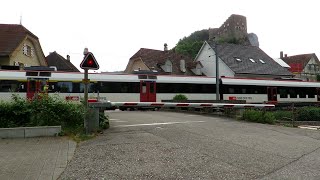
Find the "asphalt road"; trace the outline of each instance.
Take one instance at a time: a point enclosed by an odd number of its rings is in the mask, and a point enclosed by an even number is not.
[[[181,113],[152,111],[111,111],[107,113],[110,117],[111,127],[96,138],[80,144],[73,158],[62,175],[60,179],[320,179],[320,131],[285,127],[237,121],[232,119]]]

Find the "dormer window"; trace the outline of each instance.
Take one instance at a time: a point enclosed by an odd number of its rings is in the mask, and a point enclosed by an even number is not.
[[[180,60],[180,68],[181,72],[185,73],[186,72],[185,61],[186,60]]]
[[[265,64],[265,62],[261,59],[258,60],[263,64]]]
[[[248,59],[253,63],[255,63],[255,60],[251,58]]]
[[[202,69],[201,64],[197,64],[196,67],[195,74],[198,75],[202,75],[201,69],[201,67]]]
[[[162,67],[162,69],[166,72],[170,72],[171,74],[172,70],[172,62],[169,60],[168,59]]]
[[[234,59],[239,62],[241,62],[243,61],[239,58],[235,57]]]

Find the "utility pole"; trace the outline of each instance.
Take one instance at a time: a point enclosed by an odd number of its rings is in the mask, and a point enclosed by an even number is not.
[[[83,81],[84,85],[84,104],[86,115],[85,113],[84,123],[84,127],[85,129],[87,135],[88,133],[88,128],[89,130],[88,123],[87,113],[88,109],[88,80],[89,82],[88,75],[88,68],[85,68],[84,71],[84,77]],[[85,48],[83,53],[85,57],[88,53],[88,48]]]
[[[214,42],[215,48],[214,47],[215,52],[216,66],[216,100],[218,101],[220,100],[219,85],[220,81],[219,74],[219,63],[218,52],[217,43],[214,38]]]

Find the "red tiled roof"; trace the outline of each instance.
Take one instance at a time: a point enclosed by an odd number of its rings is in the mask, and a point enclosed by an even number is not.
[[[25,37],[27,35],[29,35],[35,38],[36,39],[38,39],[38,37],[33,34],[23,26],[22,25],[12,24],[0,24],[0,56],[7,56],[11,54],[17,47],[22,41]]]
[[[150,49],[145,48],[141,48],[140,50],[133,55],[130,59],[131,60],[138,58],[141,58],[142,60],[149,69],[154,69],[158,71],[159,72],[164,72],[160,66],[165,64],[166,61],[169,60],[173,63],[172,69],[172,73],[170,74],[181,75],[195,75],[189,70],[195,66],[193,64],[197,62],[193,62],[192,58],[189,57],[175,52],[172,50],[165,51]],[[180,69],[180,60],[185,60],[186,69],[186,73],[183,73]]]
[[[284,60],[287,64],[292,63],[298,63],[307,64],[314,54],[314,53],[310,54],[303,54],[292,56],[283,57],[283,62]]]
[[[81,72],[68,60],[67,60],[63,57],[54,51],[55,52],[50,53],[46,58],[48,65],[49,66],[53,66],[57,67],[57,70],[60,71],[77,72]]]
[[[302,72],[304,68],[308,63],[312,57],[314,57],[318,63],[319,65],[320,63],[315,53],[310,53],[312,54],[303,54],[291,56],[284,57],[282,58],[284,62],[285,62],[291,67],[290,70],[292,72]]]

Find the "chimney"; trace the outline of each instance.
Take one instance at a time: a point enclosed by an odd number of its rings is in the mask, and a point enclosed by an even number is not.
[[[283,59],[283,51],[280,51],[280,59]]]
[[[70,61],[70,57],[71,56],[67,55],[67,61]]]
[[[168,51],[168,47],[166,46],[168,46],[166,42],[164,45],[164,51]]]
[[[287,56],[287,54],[285,54],[285,59]]]
[[[186,72],[185,62],[186,61],[181,59],[180,62],[180,69],[183,73]]]

